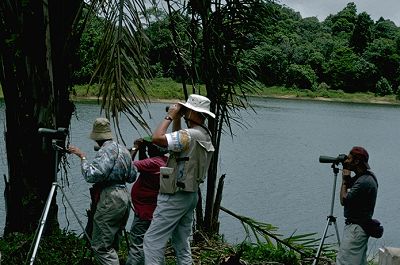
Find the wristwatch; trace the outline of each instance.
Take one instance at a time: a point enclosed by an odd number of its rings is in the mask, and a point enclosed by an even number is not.
[[[166,115],[164,119],[172,121],[173,119],[169,116],[167,114],[167,117]]]

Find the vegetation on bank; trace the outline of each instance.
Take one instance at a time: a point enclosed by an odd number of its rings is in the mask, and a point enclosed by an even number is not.
[[[400,104],[398,96],[392,95],[378,96],[370,92],[363,92],[349,93],[339,90],[333,90],[322,87],[315,90],[311,90],[295,88],[289,88],[282,86],[275,86],[269,87],[259,84],[258,85],[257,93],[248,94],[248,96],[262,97],[283,98],[313,99],[346,102],[369,103],[394,104]],[[154,78],[149,83],[147,92],[148,94],[148,98],[152,101],[164,100],[181,99],[183,100],[182,84],[175,81],[170,78]],[[76,101],[90,100],[97,99],[98,89],[96,85],[91,86],[87,85],[75,85],[73,88],[72,99]],[[205,91],[204,85],[199,85],[201,91]]]
[[[310,258],[302,258],[293,251],[279,244],[275,245],[268,243],[255,243],[245,242],[235,246],[227,244],[220,238],[214,238],[216,239],[206,240],[201,243],[192,245],[192,253],[194,264],[212,265],[227,264],[240,264],[238,263],[223,263],[231,258],[231,262],[236,258],[246,262],[246,264],[267,264],[264,262],[276,262],[272,264],[298,265],[312,263]],[[35,259],[35,264],[48,265],[58,264],[59,265],[73,265],[77,264],[92,265],[97,264],[85,240],[71,232],[63,231],[59,231],[55,233],[42,238]],[[30,251],[31,246],[34,241],[33,235],[29,235],[18,233],[14,233],[4,238],[0,238],[0,264],[29,264],[32,255]],[[121,264],[125,264],[127,253],[127,245],[125,240],[121,240],[120,247],[118,253]],[[173,250],[170,245],[166,251],[166,265],[176,265]],[[321,257],[321,264],[325,264],[329,259],[325,257]]]
[[[223,235],[207,235],[199,230],[195,231],[193,235],[192,248],[192,255],[194,264],[213,265],[238,265],[265,264],[292,265],[311,264],[315,255],[320,239],[315,237],[317,233],[301,234],[292,233],[289,237],[282,236],[276,226],[239,215],[225,208],[221,207],[223,211],[235,218],[242,224],[245,234],[242,242],[238,244],[230,244],[225,241]],[[88,243],[83,234],[77,234],[77,231],[55,229],[51,234],[46,230],[41,239],[34,264],[74,264],[95,265],[96,263]],[[36,239],[34,233],[19,233],[15,232],[0,238],[0,264],[28,264],[32,256],[32,252]],[[334,245],[325,243],[320,256],[320,265],[332,264],[336,254]],[[125,264],[128,253],[127,236],[122,236],[117,250],[121,265]],[[165,255],[167,265],[176,265],[173,247],[168,244]]]

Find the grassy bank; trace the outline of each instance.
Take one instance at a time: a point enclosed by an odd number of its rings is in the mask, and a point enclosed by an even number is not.
[[[396,95],[392,95],[381,97],[375,96],[374,93],[369,92],[365,93],[346,93],[340,90],[336,90],[322,89],[314,91],[274,86],[270,87],[259,85],[258,93],[248,94],[248,96],[277,98],[307,99],[331,101],[366,103],[389,104],[400,104],[400,100],[396,99]],[[182,85],[169,78],[155,78],[148,83],[147,94],[148,98],[152,101],[166,100],[179,99],[183,99]],[[99,87],[96,85],[91,86],[85,85],[75,85],[72,90],[71,99],[75,101],[92,101],[97,99],[98,91]],[[201,91],[205,91],[205,85],[200,85],[199,87]],[[0,98],[3,98],[3,93],[0,85]]]
[[[165,78],[158,78],[152,80],[149,82],[146,90],[148,98],[153,101],[162,100],[182,99],[184,98],[182,90],[182,85],[176,82],[171,79]],[[97,98],[98,91],[99,87],[96,85],[91,86],[85,85],[75,85],[73,88],[72,97],[70,97],[74,100],[80,100],[84,99]]]
[[[396,95],[390,95],[381,97],[377,96],[373,93],[369,92],[346,93],[341,90],[335,90],[323,89],[314,91],[308,90],[304,90],[282,87],[262,87],[259,96],[281,98],[290,98],[309,99],[331,101],[346,102],[367,103],[390,104],[400,104],[400,101],[396,99]]]
[[[274,86],[270,87],[260,85],[257,93],[247,95],[249,96],[279,98],[287,98],[308,99],[345,102],[369,103],[390,104],[400,104],[395,95],[380,97],[375,96],[374,94],[369,92],[365,93],[346,93],[340,90],[335,90],[323,89],[314,91]],[[162,100],[183,99],[182,84],[167,78],[157,78],[150,81],[147,91],[148,97],[153,101]],[[97,98],[98,86],[92,86],[90,87],[86,85],[80,86],[76,85],[73,89],[73,100],[79,100],[91,98]],[[200,84],[200,90],[205,92],[205,86]]]

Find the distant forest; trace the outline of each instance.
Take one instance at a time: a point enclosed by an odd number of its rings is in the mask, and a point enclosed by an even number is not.
[[[315,17],[302,18],[299,12],[275,3],[267,1],[268,8],[273,11],[270,16],[263,18],[263,24],[258,31],[243,37],[244,49],[239,64],[241,70],[252,75],[255,80],[266,86],[281,86],[312,90],[332,89],[347,92],[371,92],[381,96],[400,93],[400,29],[390,20],[382,18],[374,22],[367,12],[357,13],[357,7],[353,2],[349,3],[338,14],[331,15],[321,22]],[[159,10],[151,9],[152,15],[145,32],[152,43],[148,48],[149,62],[154,77],[167,77],[179,81],[181,68],[178,58],[174,53],[177,43],[172,41],[170,29],[170,16]],[[97,51],[102,41],[103,22],[100,18],[91,21],[83,34],[80,50],[77,56],[73,78],[75,84],[84,84],[89,82],[96,63]],[[187,39],[185,32],[189,29],[190,19],[176,12],[173,17],[181,45],[200,41]],[[195,81],[201,83],[202,79]]]

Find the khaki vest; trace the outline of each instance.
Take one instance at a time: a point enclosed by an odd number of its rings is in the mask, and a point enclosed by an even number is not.
[[[191,139],[188,152],[172,152],[169,157],[167,164],[167,167],[173,168],[173,173],[169,175],[160,175],[160,192],[163,193],[173,194],[178,191],[197,192],[199,185],[203,182],[206,177],[208,168],[210,164],[212,156],[215,150],[210,137],[204,128],[197,126],[197,127],[189,129],[189,134]]]

